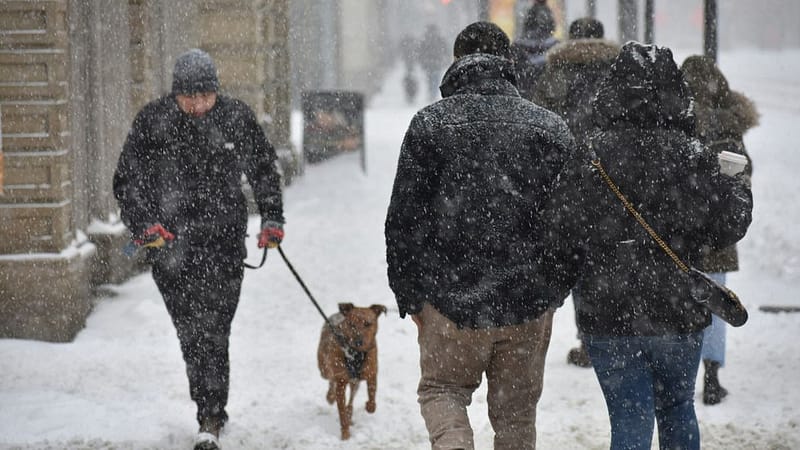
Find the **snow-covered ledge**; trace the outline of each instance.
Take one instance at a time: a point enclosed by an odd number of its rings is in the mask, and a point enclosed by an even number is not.
[[[31,339],[59,342],[71,341],[85,325],[85,320],[91,309],[90,278],[92,261],[97,249],[83,233],[77,232],[76,237],[67,247],[58,253],[2,254],[0,260],[0,337]]]

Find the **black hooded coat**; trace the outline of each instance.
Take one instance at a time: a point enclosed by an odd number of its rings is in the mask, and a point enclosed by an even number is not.
[[[242,174],[247,176],[263,221],[283,222],[280,176],[275,167],[276,155],[251,109],[242,102],[220,94],[213,108],[200,119],[195,119],[180,110],[173,95],[166,95],[146,105],[135,119],[122,151],[113,181],[114,194],[120,205],[122,219],[134,236],[139,236],[150,225],[160,223],[177,237],[171,246],[149,253],[151,258],[170,259],[179,264],[189,251],[207,251],[241,260],[246,256],[244,241],[247,229],[247,205],[242,183]]]
[[[678,268],[631,215],[590,164],[591,159],[598,158],[621,191],[650,225],[686,263],[696,265],[708,251],[730,245],[743,237],[752,219],[752,194],[744,181],[720,174],[716,155],[693,137],[694,118],[690,107],[692,99],[669,49],[630,43],[624,46],[593,103],[595,120],[601,131],[588,141],[590,155],[575,160],[563,175],[545,213],[553,233],[549,236],[564,252],[553,256],[551,264],[572,279],[561,282],[576,282],[582,299],[576,306],[579,331],[588,335],[614,336],[685,334],[701,330],[711,322],[708,310],[691,301],[688,281]],[[563,267],[564,261],[581,261],[577,266]]]
[[[466,55],[454,62],[445,74],[441,87],[443,99],[419,111],[412,120],[402,145],[394,186],[385,226],[389,283],[396,296],[401,316],[418,313],[426,302],[460,327],[481,328],[518,324],[537,317],[563,300],[566,289],[555,292],[537,266],[539,222],[537,213],[551,186],[572,151],[573,141],[566,124],[557,115],[521,98],[514,86],[513,63],[503,58],[481,53]]]
[[[759,116],[755,104],[743,94],[730,89],[728,82],[713,60],[707,57],[694,55],[688,58],[681,67],[694,98],[694,111],[697,119],[696,136],[705,145],[716,153],[727,151],[744,155],[749,160],[745,170],[746,179],[749,180],[752,174],[752,162],[744,143],[743,136],[751,128],[758,124]],[[738,253],[735,245],[708,254],[702,264],[702,268],[709,272],[729,272],[738,270]]]

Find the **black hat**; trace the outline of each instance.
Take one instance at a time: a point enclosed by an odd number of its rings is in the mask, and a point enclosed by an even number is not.
[[[510,42],[509,38],[503,30],[493,23],[483,21],[479,21],[469,25],[460,32],[455,41],[453,53],[456,58],[475,53],[481,53],[490,54],[508,59],[511,57]]]
[[[574,20],[570,25],[569,32],[569,39],[600,39],[604,37],[604,28],[602,22],[594,18],[589,17],[585,17]]]
[[[191,94],[205,92],[216,92],[219,88],[219,82],[216,68],[212,59],[207,53],[199,49],[194,48],[178,56],[174,68],[173,73],[172,94]]]

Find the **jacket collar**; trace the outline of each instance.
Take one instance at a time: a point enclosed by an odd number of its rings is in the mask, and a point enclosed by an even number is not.
[[[464,56],[455,61],[446,72],[440,85],[440,89],[443,99],[456,94],[471,93],[489,95],[519,95],[515,87],[516,79],[514,72],[514,66],[512,62],[504,58],[487,54],[477,53]]]

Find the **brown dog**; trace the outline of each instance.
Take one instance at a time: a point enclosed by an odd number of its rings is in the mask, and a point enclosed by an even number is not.
[[[325,399],[331,404],[336,402],[339,414],[342,440],[350,439],[349,428],[352,422],[353,399],[361,380],[366,380],[368,392],[367,413],[373,413],[376,408],[375,398],[377,386],[377,350],[376,337],[378,316],[386,311],[386,306],[374,304],[369,307],[356,307],[351,303],[339,303],[339,312],[329,317],[330,327],[327,322],[322,329],[318,350],[318,365],[322,378],[329,380],[329,388]],[[345,405],[346,387],[350,385],[350,395],[349,400]]]

